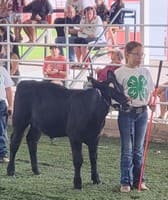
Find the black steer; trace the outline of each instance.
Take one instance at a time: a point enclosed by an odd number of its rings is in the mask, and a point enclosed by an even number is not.
[[[110,86],[110,80],[100,83],[91,78],[93,88],[82,90],[67,89],[61,86],[48,82],[24,81],[20,82],[17,88],[14,102],[13,125],[13,131],[11,136],[10,151],[10,161],[7,168],[7,174],[10,176],[14,175],[15,171],[15,157],[26,128],[29,127],[28,133],[26,137],[30,155],[32,170],[35,174],[39,175],[39,171],[37,161],[37,144],[42,132],[51,138],[67,136],[68,135],[72,151],[74,168],[74,188],[81,189],[82,185],[82,182],[80,173],[83,160],[82,155],[82,143],[85,143],[88,147],[91,166],[91,178],[94,184],[99,184],[100,182],[97,170],[97,148],[99,140],[99,134],[103,126],[104,126],[105,118],[109,110],[111,103],[111,99],[116,99],[120,104],[127,105],[127,99],[123,93]]]

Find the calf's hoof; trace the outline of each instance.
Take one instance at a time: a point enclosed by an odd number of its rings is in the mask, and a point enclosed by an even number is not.
[[[38,171],[33,171],[34,175],[39,175],[42,174]]]
[[[15,176],[15,175],[14,171],[7,171],[7,175],[10,176]]]
[[[93,184],[100,184],[101,182],[99,178],[99,177],[98,173],[97,175],[93,176],[92,177]]]
[[[82,189],[82,183],[81,178],[74,178],[74,189]]]
[[[36,168],[37,169],[32,169],[32,170],[35,176],[36,175],[40,175],[40,171]]]
[[[7,170],[7,175],[10,176],[14,176],[15,174],[15,170],[13,169],[8,165]]]

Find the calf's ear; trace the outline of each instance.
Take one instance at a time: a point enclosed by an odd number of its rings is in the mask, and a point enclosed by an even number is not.
[[[124,91],[123,87],[117,80],[115,75],[113,71],[108,71],[107,74],[107,81],[108,83],[112,83],[114,88],[119,92],[123,93]]]
[[[92,77],[93,76],[89,76],[87,77],[88,81],[88,82],[92,83],[93,86],[96,86],[99,82]]]
[[[87,76],[87,80],[92,83],[94,79],[92,76]]]
[[[107,72],[107,80],[111,81],[115,80],[115,75],[113,71],[109,70]]]

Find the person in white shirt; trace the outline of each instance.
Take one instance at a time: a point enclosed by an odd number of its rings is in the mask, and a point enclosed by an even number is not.
[[[8,155],[7,157],[7,152],[6,137],[7,119],[7,115],[12,113],[13,105],[13,97],[12,90],[13,82],[10,77],[9,73],[7,71],[4,67],[0,66],[0,162],[9,162]]]
[[[103,23],[100,17],[96,13],[96,11],[94,7],[89,6],[84,9],[84,15],[81,20],[80,23],[80,28],[78,31],[78,36],[75,40],[75,43],[79,45],[80,44],[88,44],[88,43],[97,41],[98,42],[102,42],[102,43],[106,41],[105,39],[105,35],[101,33],[103,33]],[[81,61],[85,62],[85,58],[88,50],[87,46],[76,46],[75,48],[75,52],[77,57],[77,61],[80,63]],[[88,67],[87,63],[84,67]],[[86,26],[84,25],[88,25],[89,26]]]
[[[130,192],[132,187],[138,188],[140,178],[142,163],[145,137],[147,128],[148,118],[147,105],[154,111],[155,109],[151,102],[152,96],[154,89],[154,84],[150,72],[146,68],[141,66],[141,62],[144,54],[142,44],[135,41],[131,41],[126,44],[125,49],[125,55],[126,65],[122,66],[115,70],[116,79],[123,87],[124,92],[126,96],[130,99],[131,110],[127,112],[123,110],[119,111],[118,122],[119,129],[120,133],[121,147],[121,160],[120,164],[121,176],[120,181],[121,185],[120,192]],[[144,173],[142,176],[141,190],[149,190],[145,184]]]

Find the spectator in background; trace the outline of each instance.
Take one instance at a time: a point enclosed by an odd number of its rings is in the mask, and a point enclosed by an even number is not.
[[[164,103],[167,102],[168,104],[168,87],[164,86],[166,87],[163,86],[168,84],[168,82],[167,82],[165,83],[161,86],[159,86],[158,91],[158,95],[160,99],[160,102]],[[162,119],[166,119],[167,117],[168,105],[160,104],[160,114],[159,118]]]
[[[107,20],[109,13],[109,11],[106,5],[105,4],[104,0],[95,0],[96,4],[96,12],[98,16],[100,16],[104,24],[108,23],[107,22]]]
[[[123,0],[114,0],[114,1],[111,6],[109,13],[109,19],[110,23],[115,24],[124,24],[124,12],[120,12],[120,14],[116,17],[116,15],[120,9],[124,8],[125,6],[123,2]],[[111,44],[114,45],[116,45],[116,31],[121,27],[115,26],[112,27],[108,29],[110,30],[108,31],[109,35],[109,39],[111,40]],[[112,19],[114,19],[115,17],[115,20]]]
[[[47,56],[44,61],[43,70],[43,74],[45,78],[51,78],[66,79],[67,75],[67,73],[66,58],[64,56],[60,55],[59,51],[58,46],[54,45],[51,45],[50,48],[50,54],[52,55]],[[61,80],[55,80],[51,82],[53,82],[61,84],[65,83]]]
[[[97,42],[106,42],[104,34],[102,34],[103,30],[103,25],[102,21],[100,17],[96,15],[96,11],[94,7],[90,6],[84,9],[84,14],[80,22],[80,28],[78,32],[78,38],[75,39],[75,43],[79,45],[82,44],[87,44],[96,40],[97,40]],[[88,50],[87,46],[76,46],[75,49],[75,53],[77,57],[77,60],[79,63],[85,61],[86,55]],[[85,64],[85,67],[88,67],[88,64]],[[81,26],[83,25],[87,25],[88,23],[88,26]],[[96,25],[98,26],[93,26]]]
[[[8,153],[7,149],[6,140],[7,122],[7,116],[10,112],[11,115],[13,108],[13,99],[12,88],[13,83],[7,71],[4,67],[0,66],[0,163],[8,163],[9,161],[9,159],[7,153]]]
[[[4,26],[0,26],[0,41],[3,42],[7,42],[7,28]],[[11,49],[12,47],[12,52],[15,53],[19,58],[19,50],[18,45],[12,45]],[[14,42],[14,36],[12,32],[10,32],[10,42]],[[2,50],[2,45],[0,45],[0,53],[3,53],[1,52]]]
[[[10,51],[10,74],[11,76],[16,76],[14,75],[18,76],[20,75],[19,68],[19,57],[11,50],[13,49],[10,49],[11,53]],[[1,55],[0,53],[0,58],[5,59],[9,58],[8,57],[7,52],[8,54],[8,50],[7,45],[3,45],[2,48]],[[8,61],[3,61],[2,64],[8,71]],[[18,78],[14,78],[14,77],[12,79],[14,83],[15,87],[18,83],[19,79]]]
[[[103,22],[104,28],[107,24],[108,19],[109,11],[106,5],[105,4],[104,0],[95,0],[96,4],[96,12],[98,16],[100,16]],[[108,36],[106,31],[105,36],[106,34],[106,39],[108,39]]]
[[[24,24],[32,24],[32,26],[24,26],[23,28],[29,39],[28,43],[29,42],[35,42],[36,38],[35,26],[34,28],[33,24],[44,24],[48,23],[46,19],[47,15],[52,12],[52,7],[49,1],[50,0],[35,0],[33,1],[27,5],[28,6],[23,7],[23,12],[30,12],[32,13],[31,18],[25,21]]]
[[[74,28],[74,24],[79,24],[81,19],[80,15],[76,14],[75,8],[72,6],[68,6],[65,11],[64,14],[65,17],[63,18],[57,18],[54,23],[55,24],[73,24],[73,26],[69,27],[68,32],[69,30],[70,37],[68,38],[69,40],[69,44],[74,44],[74,40],[76,39],[78,30],[77,32],[77,30],[75,26]],[[65,44],[66,43],[65,28],[66,27],[62,27],[56,26],[56,30],[57,34],[56,42],[57,44],[61,43]],[[74,62],[75,61],[75,57],[74,48],[75,47],[71,46],[69,48],[69,60],[70,62]],[[63,51],[63,47],[60,46],[59,48],[60,50],[60,54],[63,55],[64,55]]]
[[[26,6],[26,0],[13,0],[13,5],[12,9],[13,13],[12,18],[12,23],[15,24],[20,24],[22,23],[22,19],[23,7]],[[15,25],[14,30],[15,38],[15,42],[20,42],[24,39],[23,38],[21,35],[21,31],[22,27],[18,26],[20,27],[16,27]]]
[[[83,0],[66,0],[65,6],[65,10],[68,10],[66,9],[70,6],[74,7],[75,10],[77,15],[81,15],[83,10],[82,1]]]
[[[113,49],[111,52],[111,63],[106,66],[102,69],[98,68],[95,69],[96,75],[97,73],[97,78],[99,81],[103,81],[107,80],[107,72],[110,71],[114,71],[119,68],[122,63],[123,57],[123,56],[122,52],[118,49]]]
[[[79,15],[83,15],[83,12],[86,7],[91,6],[95,7],[96,6],[95,4],[95,0],[66,0],[65,6],[65,10],[68,6],[73,6],[75,9],[77,14]]]
[[[10,15],[12,12],[12,10],[13,0],[1,0],[0,3],[0,19],[5,19],[9,22],[10,22],[10,18],[9,20]]]

